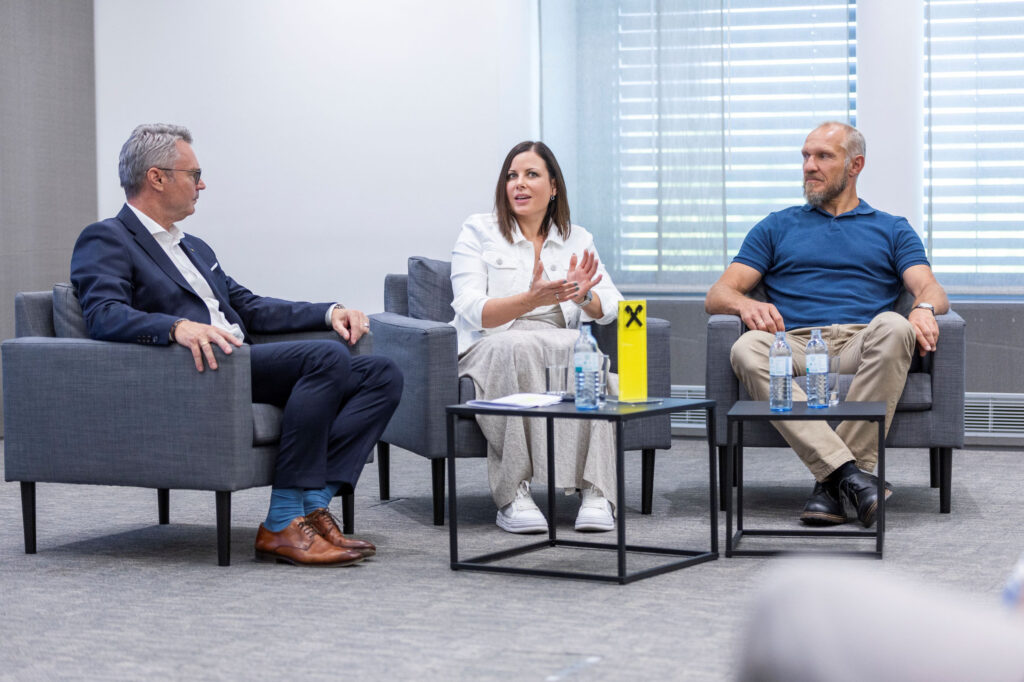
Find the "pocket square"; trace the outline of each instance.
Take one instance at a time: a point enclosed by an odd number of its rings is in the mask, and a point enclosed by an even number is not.
[[[219,266],[219,262],[215,262],[211,268],[210,269],[211,271],[216,270]]]

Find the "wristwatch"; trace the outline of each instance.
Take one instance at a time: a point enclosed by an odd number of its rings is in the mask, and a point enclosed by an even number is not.
[[[927,310],[933,314],[933,317],[935,314],[935,310],[934,305],[929,303],[923,302],[914,306],[914,309],[923,309]]]
[[[573,301],[579,308],[583,309],[592,302],[593,298],[592,291],[588,290],[584,297],[583,301],[579,302]]]

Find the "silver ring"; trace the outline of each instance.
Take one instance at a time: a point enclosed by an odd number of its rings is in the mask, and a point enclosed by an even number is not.
[[[362,328],[369,329],[370,325],[366,323],[361,324]]]

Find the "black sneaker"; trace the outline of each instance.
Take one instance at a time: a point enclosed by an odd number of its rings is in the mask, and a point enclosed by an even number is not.
[[[800,517],[802,523],[813,526],[835,525],[848,522],[843,506],[838,485],[834,482],[825,482],[816,482],[812,494],[807,501]]]

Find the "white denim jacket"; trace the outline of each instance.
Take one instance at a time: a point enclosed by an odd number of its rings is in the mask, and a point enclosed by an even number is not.
[[[452,252],[451,277],[454,295],[452,306],[457,314],[451,324],[457,329],[459,354],[463,353],[484,335],[498,333],[510,328],[512,321],[498,327],[485,329],[482,325],[482,313],[485,303],[492,298],[501,298],[529,290],[534,266],[534,247],[516,228],[512,244],[501,235],[496,216],[492,214],[473,214],[466,219]],[[563,240],[556,229],[550,229],[540,254],[548,279],[552,281],[566,277],[571,257],[574,253],[579,261],[584,250],[596,251],[592,235],[584,228],[572,224],[569,239]],[[594,322],[606,325],[617,318],[618,303],[622,299],[599,257],[598,274],[602,275],[602,281],[591,290],[600,298],[603,316],[595,320],[569,300],[559,303],[568,328],[578,328],[581,323]]]

